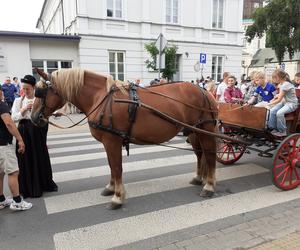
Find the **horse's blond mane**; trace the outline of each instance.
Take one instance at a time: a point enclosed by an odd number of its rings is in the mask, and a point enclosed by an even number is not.
[[[72,68],[74,69],[63,69],[55,71],[52,73],[52,77],[54,84],[58,91],[64,99],[71,102],[78,94],[80,90],[84,84],[84,75],[86,71],[82,69],[76,68]],[[113,85],[116,85],[123,93],[127,93],[126,88],[127,85],[128,87],[128,83],[126,82],[117,81],[113,80],[112,76],[108,75],[104,75],[98,74],[91,72],[88,73],[91,73],[97,75],[101,77],[106,78],[106,84],[107,92],[110,90]]]
[[[73,68],[75,69],[63,69],[55,71],[52,74],[52,78],[54,83],[57,90],[65,100],[70,101],[72,101],[78,94],[80,90],[84,83],[84,70],[77,68]]]

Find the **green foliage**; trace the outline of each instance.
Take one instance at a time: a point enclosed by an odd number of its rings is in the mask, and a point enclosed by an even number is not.
[[[163,78],[167,78],[172,81],[173,76],[176,72],[176,53],[178,49],[178,47],[174,45],[171,46],[164,49],[163,53],[165,53],[165,69],[161,70]],[[156,58],[159,54],[159,50],[155,47],[155,44],[156,43],[152,42],[145,45],[145,49],[147,50],[150,55],[150,59],[149,59],[145,61],[147,69],[157,70],[158,66],[157,64],[156,66]]]
[[[261,37],[266,33],[266,47],[269,47],[275,50],[276,56],[280,64],[284,57],[285,52],[289,53],[291,59],[294,55],[295,51],[300,50],[300,0],[268,0],[266,6],[259,8],[253,13],[253,17],[254,23],[246,29],[246,37],[248,42],[251,42],[256,36]]]

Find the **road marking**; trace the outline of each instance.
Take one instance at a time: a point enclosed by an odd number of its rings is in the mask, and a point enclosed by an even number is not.
[[[54,139],[69,138],[80,137],[84,136],[88,137],[92,137],[90,132],[83,132],[81,133],[73,133],[61,134],[49,135],[48,134],[47,139]]]
[[[51,163],[54,164],[59,164],[75,162],[79,162],[89,160],[102,159],[107,157],[105,152],[100,152],[98,153],[94,153],[84,154],[65,156],[55,157],[51,157]],[[174,150],[174,148],[170,148],[161,146],[148,146],[150,147],[135,148],[130,150],[130,155],[135,155],[139,154],[148,153],[162,152]],[[173,144],[169,146],[171,146],[185,148],[191,148],[191,146],[186,144],[187,143],[180,143],[178,144]],[[124,157],[127,153],[124,149],[122,153]]]
[[[70,210],[92,206],[110,202],[111,197],[106,197],[100,196],[101,188],[91,190],[78,192],[69,194],[65,194],[46,198],[44,200],[48,214],[58,213]],[[155,193],[158,193],[188,187],[190,186],[189,182],[196,173],[189,173],[178,175],[165,177],[131,183],[124,185],[129,198],[139,197]],[[229,167],[217,169],[216,175],[219,181],[248,176],[267,172],[268,170],[257,165],[253,164],[245,164],[245,165]]]
[[[81,142],[88,142],[97,141],[92,137],[85,137],[87,138],[83,138],[71,139],[59,140],[47,141],[47,145],[50,146],[54,145],[69,144]]]
[[[159,158],[130,162],[123,163],[123,172],[127,172],[125,173],[141,170],[153,169],[170,166],[188,164],[195,163],[196,167],[196,156],[192,154],[188,155],[184,155],[165,158]],[[104,165],[106,166],[93,167],[81,169],[64,171],[57,172],[53,173],[53,178],[56,183],[63,182],[88,178],[101,176],[110,175],[110,169],[108,165]]]
[[[273,185],[252,190],[229,195],[174,207],[125,218],[69,231],[55,234],[54,239],[56,249],[73,249],[86,249],[88,241],[88,249],[104,249],[111,248],[127,244],[172,232],[211,222],[228,217],[253,211],[259,209],[268,207],[300,198],[300,194],[299,190],[295,189],[288,192],[283,192],[277,189]]]
[[[88,150],[95,149],[102,149],[104,148],[103,144],[99,142],[99,144],[91,144],[78,146],[74,146],[59,148],[51,148],[48,150],[50,154],[58,153],[62,153],[78,151]],[[171,140],[172,142],[181,141],[182,141],[182,138],[180,138],[176,137],[176,138]],[[64,142],[62,141],[58,144],[64,144]],[[95,141],[94,139],[93,141]]]

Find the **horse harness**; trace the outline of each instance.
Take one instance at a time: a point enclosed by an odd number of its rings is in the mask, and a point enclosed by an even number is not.
[[[107,96],[106,94],[106,99],[100,113],[99,121],[97,122],[89,121],[89,126],[95,129],[99,129],[110,133],[119,136],[124,139],[123,140],[123,145],[127,151],[127,155],[129,155],[129,147],[133,123],[135,122],[136,118],[137,109],[139,105],[139,97],[137,91],[137,86],[133,82],[129,82],[128,88],[129,94],[129,100],[133,101],[135,103],[129,103],[128,106],[128,112],[129,118],[128,116],[129,126],[127,132],[121,131],[113,127],[112,111],[113,95],[116,90],[119,90],[115,85],[111,87],[110,91],[109,92]],[[107,125],[103,125],[103,121],[104,115],[107,107],[108,105],[109,111],[109,124]]]

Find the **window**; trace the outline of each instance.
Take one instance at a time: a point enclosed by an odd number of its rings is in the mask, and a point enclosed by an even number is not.
[[[166,0],[166,22],[168,23],[172,23],[177,24],[179,19],[178,17],[179,9],[179,5],[178,1],[180,0]]]
[[[32,60],[32,72],[33,76],[37,79],[39,79],[39,77],[35,71],[35,70],[33,69],[38,68],[44,71],[44,72],[51,73],[56,70],[63,68],[72,68],[72,62],[70,61],[60,61],[48,60],[50,61],[44,60]]]
[[[219,82],[220,81],[222,77],[223,67],[223,63],[224,57],[222,56],[218,56],[214,55],[212,58],[212,77],[215,81]]]
[[[217,28],[221,29],[223,28],[224,4],[224,0],[213,0],[213,13],[212,26],[213,28]]]
[[[110,51],[109,54],[109,71],[115,80],[119,80],[124,81],[125,77],[124,76],[124,60],[125,54],[124,52],[120,52]]]
[[[107,17],[122,18],[122,0],[107,0]]]

